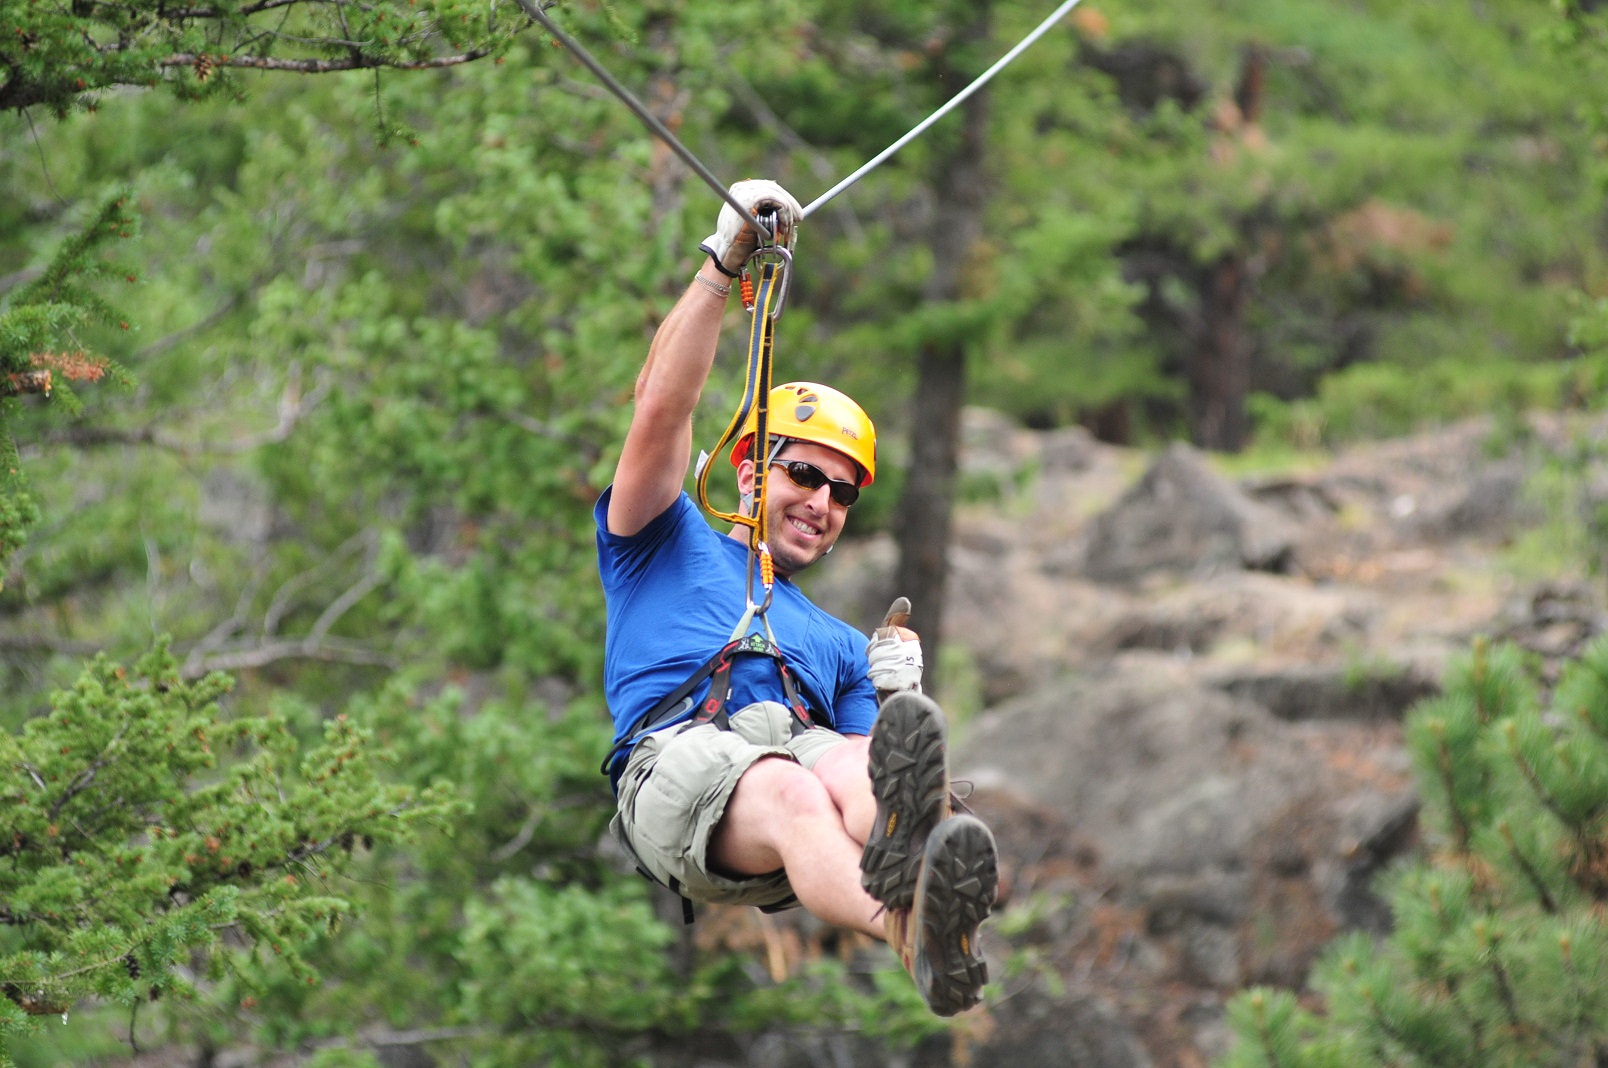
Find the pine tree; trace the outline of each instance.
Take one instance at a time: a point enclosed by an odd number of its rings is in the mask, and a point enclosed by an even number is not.
[[[1256,989],[1237,998],[1229,1013],[1239,1041],[1223,1063],[1228,1068],[1322,1068],[1377,1065],[1588,1066],[1608,1064],[1608,929],[1601,910],[1608,899],[1608,639],[1601,639],[1565,670],[1547,704],[1518,649],[1481,644],[1449,673],[1446,694],[1415,708],[1406,727],[1433,846],[1429,857],[1394,874],[1387,889],[1396,929],[1379,944],[1360,934],[1344,937],[1327,950],[1312,976],[1322,1011],[1304,1009],[1289,992]]]
[[[0,734],[0,1068],[11,1066],[7,1041],[31,1030],[36,1016],[68,1014],[81,999],[96,998],[129,1005],[192,994],[229,976],[250,997],[266,961],[301,984],[318,982],[303,954],[339,925],[351,904],[330,886],[358,846],[400,840],[420,821],[441,819],[456,807],[445,783],[421,790],[382,783],[370,732],[343,715],[325,724],[321,744],[304,747],[283,714],[230,717],[218,705],[232,684],[221,673],[186,683],[166,648],[160,645],[131,671],[99,658],[71,690],[56,694],[50,714],[33,719],[17,734]]]
[[[96,111],[107,89],[165,85],[182,100],[243,96],[238,70],[260,70],[310,74],[373,70],[374,125],[381,140],[412,133],[385,117],[378,71],[440,69],[502,55],[532,21],[512,2],[472,5],[455,0],[413,0],[372,3],[275,0],[171,6],[162,0],[104,3],[92,1],[67,5],[5,3],[0,45],[0,114],[43,107],[62,120],[74,111]],[[130,318],[110,306],[92,282],[104,276],[138,277],[102,255],[110,239],[131,237],[138,223],[126,190],[108,199],[90,223],[69,238],[38,278],[9,296],[0,292],[0,586],[7,558],[19,548],[38,514],[7,424],[16,412],[16,397],[26,394],[54,397],[76,411],[68,382],[127,376],[116,364],[86,351],[73,328],[98,321],[130,330]]]

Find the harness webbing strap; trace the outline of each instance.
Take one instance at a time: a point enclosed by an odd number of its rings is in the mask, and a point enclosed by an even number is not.
[[[692,691],[713,674],[734,643],[729,643],[702,665],[678,687],[655,705],[638,720],[607,753],[600,767],[601,774],[609,775],[617,758],[642,738],[667,722],[684,703],[689,700]]]
[[[755,633],[730,641],[674,690],[645,713],[607,753],[599,769],[603,775],[613,775],[615,761],[644,737],[671,721],[685,709],[693,691],[707,679],[713,679],[708,694],[687,725],[713,722],[725,730],[733,660],[738,656],[748,654],[769,656],[775,660],[781,679],[785,699],[792,713],[792,733],[796,735],[816,725],[817,720],[802,697],[795,677],[775,643],[769,637]]]
[[[699,710],[691,719],[689,727],[712,721],[723,729],[728,729],[728,713],[726,707],[729,699],[731,678],[730,668],[733,657],[746,653],[770,656],[775,659],[788,707],[793,714],[791,722],[791,733],[796,736],[813,725],[813,720],[808,709],[799,694],[793,675],[775,644],[762,636],[755,634],[729,644],[722,652],[723,663],[715,668],[709,692]]]

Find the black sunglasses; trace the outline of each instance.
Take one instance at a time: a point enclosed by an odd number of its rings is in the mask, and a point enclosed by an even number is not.
[[[799,460],[779,460],[772,461],[772,465],[782,468],[793,483],[802,488],[813,491],[824,485],[828,486],[830,499],[834,502],[845,507],[851,506],[857,501],[860,491],[858,487],[850,482],[833,479],[813,464]]]

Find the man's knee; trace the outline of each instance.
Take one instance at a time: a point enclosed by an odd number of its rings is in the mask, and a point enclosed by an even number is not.
[[[822,756],[812,768],[814,775],[823,783],[834,798],[842,799],[854,797],[861,793],[870,796],[870,781],[868,769],[869,739],[862,737],[849,737]]]
[[[792,761],[780,758],[768,757],[755,762],[742,776],[728,808],[728,817],[733,806],[741,806],[744,811],[738,816],[791,821],[801,819],[834,817],[836,808],[825,785],[815,774]]]
[[[798,834],[839,819],[837,810],[824,785],[808,770],[786,758],[766,757],[755,762],[743,773],[710,837],[707,859],[714,870],[737,876],[764,874],[784,865],[789,840]]]

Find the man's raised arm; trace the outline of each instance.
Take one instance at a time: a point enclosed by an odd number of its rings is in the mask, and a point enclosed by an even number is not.
[[[709,255],[685,293],[656,332],[635,388],[635,409],[616,470],[608,513],[608,529],[613,534],[627,536],[637,533],[676,500],[689,467],[693,439],[692,416],[713,364],[729,285],[758,242],[751,228],[729,205],[722,208],[716,231],[700,247]],[[802,217],[802,206],[775,182],[758,180],[735,183],[731,192],[754,213],[774,211],[784,233]]]

